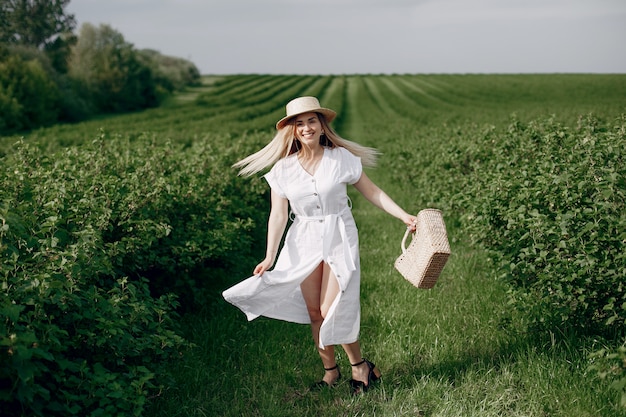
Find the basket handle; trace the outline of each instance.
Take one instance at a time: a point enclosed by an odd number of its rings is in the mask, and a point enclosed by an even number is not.
[[[403,237],[401,244],[402,253],[406,253],[406,241],[410,233],[410,229],[408,228],[407,228]]]
[[[402,253],[406,253],[406,241],[408,237],[411,232],[408,226],[401,242],[401,245]],[[414,235],[412,238],[414,239],[417,234],[418,230],[417,225],[418,225],[418,221],[416,219],[416,229],[412,232]],[[420,213],[418,213],[417,218],[419,218]]]

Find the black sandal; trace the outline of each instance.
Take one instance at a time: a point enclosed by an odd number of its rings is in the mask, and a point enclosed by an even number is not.
[[[350,382],[352,393],[354,395],[362,393],[367,392],[372,385],[374,383],[380,379],[381,373],[379,369],[372,363],[366,359],[364,359],[360,362],[355,364],[350,365],[354,367],[362,365],[364,363],[366,363],[369,369],[367,381],[367,384],[362,381],[351,379]]]
[[[328,368],[324,368],[326,372],[327,371],[331,371],[337,369],[338,375],[338,377],[330,384],[323,380],[318,381],[311,385],[310,389],[313,390],[318,390],[330,387],[335,386],[341,378],[342,376],[338,365],[337,363],[334,367]]]

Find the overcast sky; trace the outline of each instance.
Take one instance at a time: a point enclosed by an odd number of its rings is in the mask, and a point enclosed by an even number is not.
[[[71,0],[66,11],[74,14],[78,23],[109,24],[137,48],[152,48],[165,54],[190,59],[203,74],[238,74],[247,73],[282,74],[424,73],[626,73],[626,0],[272,0]]]

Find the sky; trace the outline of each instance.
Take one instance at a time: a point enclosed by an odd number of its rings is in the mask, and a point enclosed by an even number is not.
[[[125,40],[139,49],[147,48],[192,61],[203,74],[314,74],[523,73],[626,73],[626,0],[268,0],[71,0],[65,12],[74,14],[79,27],[84,23],[107,24],[122,34]]]

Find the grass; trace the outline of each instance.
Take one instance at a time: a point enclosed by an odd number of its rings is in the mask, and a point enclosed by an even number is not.
[[[505,289],[494,276],[489,262],[484,254],[461,242],[452,245],[454,253],[436,287],[429,291],[415,289],[390,268],[394,245],[387,245],[386,241],[394,241],[399,230],[389,236],[382,230],[393,230],[385,219],[360,221],[371,233],[363,232],[362,344],[365,355],[378,364],[383,374],[382,382],[365,396],[352,398],[347,383],[319,393],[307,391],[308,385],[322,376],[322,370],[307,327],[263,318],[248,323],[240,312],[219,298],[218,292],[229,283],[223,281],[202,313],[186,318],[187,335],[197,346],[176,365],[176,379],[154,404],[150,416],[523,416],[623,416],[616,408],[614,395],[598,382],[587,377],[584,346],[573,340],[552,341],[549,336],[512,334],[502,325],[506,315]],[[349,361],[339,348],[338,360],[344,375],[349,375]]]
[[[200,94],[210,91],[213,84],[222,77],[217,76],[203,76],[200,81],[199,85],[188,87],[183,91],[169,97],[166,100],[161,106],[162,108],[176,107],[182,104],[193,102]]]
[[[219,292],[241,278],[234,276],[218,284],[204,312],[187,318],[188,336],[199,346],[183,358],[183,366],[177,365],[176,380],[155,404],[149,415],[154,416],[537,416],[624,416],[617,407],[614,393],[588,375],[586,355],[592,342],[572,339],[565,335],[517,334],[507,324],[511,317],[506,305],[506,290],[485,253],[469,244],[453,221],[449,227],[453,253],[436,288],[427,291],[415,289],[392,269],[393,260],[399,253],[402,226],[364,201],[362,197],[353,196],[355,214],[360,230],[363,269],[361,341],[364,355],[379,365],[383,375],[382,383],[364,397],[351,398],[347,383],[321,393],[307,392],[307,385],[321,377],[322,370],[307,327],[262,318],[248,323],[240,312],[220,299]],[[351,372],[346,355],[338,348],[338,360],[345,376]]]

